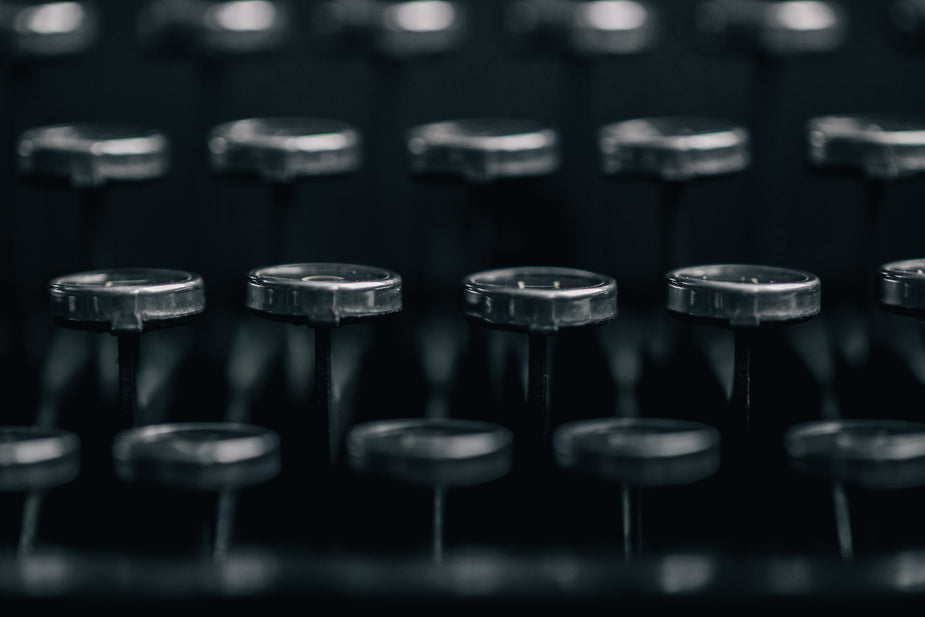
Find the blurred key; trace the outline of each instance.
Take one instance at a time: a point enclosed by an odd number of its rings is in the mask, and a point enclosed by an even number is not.
[[[430,419],[392,420],[358,425],[350,431],[347,444],[350,466],[357,471],[380,474],[402,482],[433,488],[432,556],[434,563],[441,563],[443,555],[445,497],[448,489],[486,483],[502,477],[510,471],[512,454],[512,434],[506,429],[497,425],[470,421],[428,418]]]
[[[197,522],[211,529],[208,554],[214,559],[221,559],[228,554],[232,537],[237,492],[242,489],[267,482],[277,475],[280,469],[279,438],[271,431],[250,425],[229,423],[179,423],[154,425],[129,429],[117,435],[113,443],[112,452],[118,477],[125,482],[151,485],[191,493],[184,498],[164,493],[159,500],[158,514],[175,515],[170,506],[178,507],[192,528]],[[195,521],[196,501],[193,494],[210,494],[211,511],[205,520]],[[138,525],[136,533],[148,533]]]
[[[624,555],[627,560],[642,554],[642,517],[639,489],[690,484],[704,479],[714,474],[719,466],[719,433],[716,429],[699,423],[653,418],[609,418],[568,423],[557,428],[553,439],[557,463],[563,467],[620,483],[621,499],[622,533]]]
[[[38,534],[40,514],[46,492],[71,481],[77,476],[80,468],[80,442],[76,435],[62,430],[20,426],[0,427],[0,491],[5,495],[3,516],[5,537],[16,538],[15,545],[21,556],[33,550]],[[17,524],[13,527],[7,527],[14,519]]]
[[[152,128],[111,124],[95,124],[86,123],[53,125],[29,129],[19,137],[17,148],[19,173],[26,177],[51,184],[60,184],[76,191],[79,207],[80,232],[77,236],[83,244],[79,249],[80,261],[87,267],[110,266],[116,258],[112,250],[112,241],[104,234],[107,187],[113,184],[141,182],[161,178],[166,174],[169,164],[169,141],[164,134]]]
[[[835,524],[840,555],[844,559],[852,559],[855,554],[855,543],[850,504],[845,485],[853,485],[875,492],[858,494],[863,500],[881,500],[882,491],[918,488],[925,484],[925,425],[903,421],[872,419],[811,422],[794,426],[785,434],[785,447],[793,465],[799,471],[831,481],[835,518]],[[901,518],[888,513],[890,521],[876,521],[881,528],[900,524]]]

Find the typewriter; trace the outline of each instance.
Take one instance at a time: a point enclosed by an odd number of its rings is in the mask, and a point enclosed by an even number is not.
[[[350,606],[473,610],[517,606],[595,607],[915,605],[925,590],[925,428],[920,407],[925,389],[925,250],[920,239],[925,191],[925,1],[824,0],[171,0],[40,2],[0,1],[0,187],[4,220],[0,372],[5,398],[0,433],[0,591],[6,605],[234,603],[258,608],[293,599]]]

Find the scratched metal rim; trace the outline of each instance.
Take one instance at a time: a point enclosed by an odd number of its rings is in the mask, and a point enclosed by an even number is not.
[[[364,319],[396,313],[402,309],[402,277],[395,272],[382,268],[353,264],[319,262],[276,265],[254,269],[248,274],[246,307],[267,318],[311,325],[338,325],[344,320]]]
[[[495,327],[507,328],[539,333],[554,333],[563,328],[597,325],[611,321],[617,316],[617,283],[612,277],[584,270],[554,267],[517,267],[483,271],[468,275],[463,281],[465,315]]]
[[[204,283],[201,276],[186,271],[151,268],[118,268],[77,273],[56,277],[49,282],[50,310],[51,316],[64,326],[84,329],[109,330],[114,333],[139,332],[187,320],[204,312],[206,306]]]
[[[881,266],[879,272],[879,298],[881,305],[890,310],[920,314],[925,313],[925,259],[913,259],[888,263]]]
[[[755,327],[768,323],[779,323],[803,320],[817,315],[821,309],[821,282],[817,276],[805,271],[761,265],[743,264],[718,264],[716,265],[692,266],[672,270],[666,274],[667,290],[666,308],[673,313],[690,318],[712,320],[734,327]]]

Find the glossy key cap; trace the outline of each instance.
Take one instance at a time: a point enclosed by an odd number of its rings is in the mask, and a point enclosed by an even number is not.
[[[660,184],[660,204],[661,272],[688,263],[677,237],[676,218],[687,183],[698,179],[740,172],[746,169],[750,162],[750,142],[748,130],[741,125],[726,120],[698,117],[655,117],[628,120],[610,124],[601,128],[598,136],[602,170],[605,174],[618,177],[636,177],[651,178]]]
[[[84,272],[57,277],[49,282],[50,312],[55,321],[64,327],[95,331],[108,331],[117,337],[119,350],[120,407],[128,420],[138,423],[136,381],[140,336],[145,331],[181,324],[201,314],[205,309],[204,283],[200,276],[182,270],[140,269],[116,269]]]
[[[563,329],[603,324],[613,320],[617,314],[617,283],[613,278],[587,271],[564,268],[542,267],[522,267],[485,271],[471,274],[464,279],[464,312],[466,316],[490,327],[524,332],[529,335],[529,359],[527,404],[529,413],[542,420],[544,437],[550,426],[548,395],[548,364],[547,337]]]
[[[217,493],[212,548],[212,558],[219,558],[227,554],[231,539],[237,490],[267,482],[274,478],[280,471],[279,439],[276,434],[263,428],[243,424],[223,423],[178,423],[154,425],[130,429],[117,435],[113,444],[113,454],[117,475],[125,482],[153,484],[172,489]]]
[[[447,489],[486,483],[502,477],[510,471],[512,452],[512,435],[507,429],[494,424],[471,421],[429,418],[390,420],[357,425],[349,433],[347,444],[350,467],[357,471],[381,474],[402,482],[434,488],[433,533],[433,557],[435,562],[441,562],[443,550],[444,497]]]
[[[792,464],[800,471],[831,480],[840,555],[847,560],[854,556],[854,545],[849,504],[844,485],[848,484],[876,490],[901,489],[925,485],[925,424],[891,420],[838,420],[803,423],[790,427],[785,436],[785,447]]]
[[[913,259],[888,263],[881,266],[879,272],[879,300],[881,307],[889,311],[922,319],[925,315],[925,259]]]
[[[402,278],[390,270],[367,266],[333,263],[300,263],[265,267],[253,270],[248,274],[246,307],[263,318],[308,326],[314,329],[315,343],[315,414],[317,422],[316,438],[324,436],[324,445],[331,463],[337,459],[340,438],[333,430],[331,391],[331,353],[333,329],[342,323],[379,317],[399,312],[402,307]]]
[[[18,494],[25,498],[19,504],[22,509],[17,543],[19,553],[24,554],[32,550],[37,536],[40,512],[45,492],[73,480],[80,470],[80,442],[76,435],[59,429],[19,426],[0,427],[0,492]]]
[[[639,516],[638,489],[644,487],[658,487],[688,484],[704,479],[714,474],[719,466],[720,452],[719,448],[720,436],[716,429],[700,423],[653,418],[609,418],[571,422],[556,428],[553,440],[557,463],[562,467],[590,474],[606,480],[615,481],[621,485],[624,554],[628,559],[641,550],[641,531],[632,521]]]

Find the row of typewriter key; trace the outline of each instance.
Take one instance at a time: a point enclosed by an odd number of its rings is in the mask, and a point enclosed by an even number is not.
[[[465,313],[488,326],[526,332],[530,344],[526,417],[534,426],[514,427],[518,449],[513,474],[525,487],[541,485],[549,433],[546,337],[560,330],[603,323],[616,317],[616,285],[610,277],[570,269],[522,268],[477,273],[465,280]],[[668,274],[668,310],[681,317],[733,328],[735,335],[735,379],[728,414],[721,417],[726,475],[720,474],[727,490],[747,479],[754,483],[755,451],[762,447],[750,424],[750,374],[752,334],[766,327],[809,319],[820,312],[819,279],[804,272],[757,266],[727,265],[676,269]],[[235,489],[270,479],[279,469],[278,439],[266,430],[234,424],[151,425],[119,434],[114,448],[120,477],[218,493],[218,501],[204,510],[215,534],[211,549],[219,556],[227,550],[235,506]],[[559,426],[553,439],[559,464],[620,482],[624,548],[628,555],[638,549],[639,535],[633,526],[636,488],[688,484],[714,474],[719,464],[719,433],[705,425],[674,420],[624,418],[578,422]],[[307,324],[316,330],[315,430],[322,433],[332,465],[339,437],[326,422],[331,417],[331,329],[343,322],[389,314],[401,308],[401,279],[387,270],[339,264],[294,264],[253,270],[248,281],[248,308],[269,319]],[[346,441],[351,465],[434,488],[433,549],[437,559],[442,554],[443,502],[446,488],[480,483],[503,476],[511,467],[511,434],[499,425],[433,418],[421,420],[395,420],[354,427]],[[141,332],[184,321],[204,310],[202,280],[188,273],[159,270],[111,270],[60,277],[51,283],[52,311],[61,324],[74,328],[111,331],[119,340],[120,396],[125,420],[144,425],[137,413],[133,380]],[[818,422],[793,427],[786,435],[787,452],[798,464],[831,480],[840,550],[846,558],[854,553],[844,483],[877,489],[918,487],[922,482],[922,427],[913,423],[879,420]],[[76,471],[76,440],[72,435],[43,429],[10,429],[4,443],[4,473],[10,490],[27,491],[20,544],[28,548],[33,540],[42,490],[71,479]],[[885,308],[920,317],[925,309],[925,270],[920,260],[886,265],[881,272],[881,302]],[[319,467],[317,451],[300,461]]]

